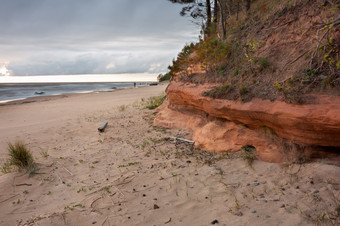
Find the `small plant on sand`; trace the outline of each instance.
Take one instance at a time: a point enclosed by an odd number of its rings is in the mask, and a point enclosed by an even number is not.
[[[49,155],[47,151],[41,151],[40,153],[43,158],[47,158]]]
[[[24,143],[20,141],[16,141],[14,144],[10,143],[8,145],[8,149],[10,158],[9,160],[11,164],[12,165],[16,166],[20,170],[25,169],[26,171],[30,171],[35,168],[35,163],[31,153]]]
[[[1,172],[5,174],[8,173],[12,172],[13,168],[11,163],[9,159],[3,163],[1,167]]]
[[[147,99],[144,103],[144,108],[146,108],[150,110],[154,109],[158,107],[163,103],[166,98],[166,97],[163,93],[162,95],[151,97]]]
[[[242,151],[241,155],[242,159],[243,159],[247,162],[249,166],[252,166],[253,162],[257,159],[256,152],[256,151],[255,147],[248,145],[244,146],[243,146],[241,150]]]
[[[340,216],[340,204],[339,204],[336,209],[336,213],[339,218]]]
[[[111,193],[110,188],[111,187],[107,186],[105,188],[104,186],[104,190],[108,193]]]
[[[118,168],[126,167],[134,165],[139,164],[139,162],[130,162],[126,165],[119,165]]]
[[[128,106],[124,105],[120,105],[122,106],[119,106],[119,111],[122,112],[126,110]]]

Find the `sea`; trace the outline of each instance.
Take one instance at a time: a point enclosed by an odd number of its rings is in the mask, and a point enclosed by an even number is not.
[[[0,76],[0,103],[40,96],[48,96],[72,93],[87,93],[103,91],[111,91],[117,89],[123,89],[133,87],[147,86],[151,83],[157,81],[155,74],[139,73],[135,73],[133,74],[94,74],[72,75],[52,75],[30,76]]]
[[[35,84],[0,84],[0,102],[5,102],[39,96],[48,96],[64,94],[71,93],[88,93],[102,91],[111,91],[113,90],[134,87],[134,82],[109,82],[101,83],[95,82],[97,83],[55,83],[41,84],[43,83]],[[147,82],[137,82],[136,85],[138,87],[143,86],[147,86],[151,83]]]

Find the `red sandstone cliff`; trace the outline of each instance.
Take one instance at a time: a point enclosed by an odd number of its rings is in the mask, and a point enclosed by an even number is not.
[[[272,162],[292,161],[301,155],[312,155],[314,146],[338,147],[340,150],[340,97],[322,96],[317,96],[314,104],[294,105],[279,101],[272,102],[268,100],[254,99],[248,103],[244,103],[227,100],[215,99],[202,96],[203,92],[209,90],[209,85],[202,85],[186,84],[172,81],[167,89],[168,102],[164,103],[154,121],[154,125],[175,128],[187,128],[193,131],[193,140],[195,140],[197,146],[212,151],[235,151],[240,150],[243,146],[248,145],[254,146],[257,150],[259,156],[262,160]]]

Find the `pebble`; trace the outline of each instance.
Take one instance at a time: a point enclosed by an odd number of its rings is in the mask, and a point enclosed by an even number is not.
[[[255,186],[259,186],[261,184],[259,182],[255,182],[254,185]]]
[[[243,213],[239,211],[240,212],[236,212],[235,215],[238,216],[243,216]]]
[[[256,213],[258,211],[255,210],[250,213]]]
[[[144,197],[146,197],[146,194],[141,195]]]
[[[315,190],[314,189],[313,194],[319,193],[319,190]]]
[[[98,222],[94,221],[93,220],[92,224],[96,224]]]
[[[219,222],[219,221],[215,219],[216,220],[214,220],[210,223],[212,224],[215,225],[213,224],[218,224]]]
[[[282,208],[286,207],[285,206],[285,204],[283,204],[279,207]]]
[[[160,207],[156,204],[155,203],[153,208],[155,209],[159,209]]]

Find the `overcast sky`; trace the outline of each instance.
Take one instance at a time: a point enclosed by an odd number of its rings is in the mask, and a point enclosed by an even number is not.
[[[158,73],[166,71],[169,64],[186,43],[197,40],[199,30],[188,19],[179,16],[180,5],[173,4],[166,0],[0,0],[0,67],[4,65],[10,70],[12,75],[28,75],[114,73]]]

